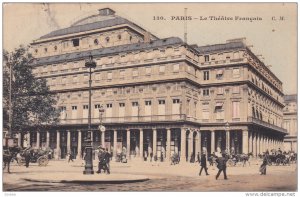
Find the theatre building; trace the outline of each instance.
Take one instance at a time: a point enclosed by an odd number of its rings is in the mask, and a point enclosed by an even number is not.
[[[125,149],[129,159],[148,157],[151,153],[159,159],[167,162],[172,154],[177,153],[181,156],[181,160],[188,160],[202,151],[212,152],[225,150],[236,153],[247,153],[252,152],[255,156],[267,149],[282,147],[286,130],[281,127],[283,120],[283,103],[282,82],[248,48],[243,39],[229,40],[225,43],[207,46],[188,45],[179,38],[173,37],[161,39],[130,21],[116,15],[113,10],[107,8],[99,10],[98,14],[79,20],[67,28],[56,30],[31,42],[31,52],[34,57],[31,63],[34,75],[38,78],[45,78],[52,92],[56,93],[57,107],[60,111],[60,122],[55,126],[50,126],[43,131],[37,131],[33,128],[21,139],[27,139],[33,147],[50,147],[55,150],[55,158],[65,158],[67,153],[72,152],[78,159],[83,154],[87,134],[89,106],[92,111],[92,141],[94,149],[101,145],[109,149],[115,155]],[[97,66],[92,71],[92,105],[88,106],[89,88],[89,71],[85,66],[85,61],[92,55]],[[106,127],[103,133],[99,129],[100,122]],[[99,112],[100,107],[104,112]]]

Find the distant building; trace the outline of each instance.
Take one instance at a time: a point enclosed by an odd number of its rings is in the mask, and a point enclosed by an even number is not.
[[[284,98],[284,102],[285,106],[283,112],[283,118],[284,122],[283,123],[283,127],[288,130],[287,131],[288,135],[286,137],[285,135],[284,143],[284,147],[285,151],[293,151],[297,152],[297,132],[298,134],[297,125],[297,95],[295,94],[291,95],[285,95]]]
[[[283,120],[283,103],[282,82],[251,51],[242,39],[231,40],[226,43],[207,46],[188,45],[179,38],[173,37],[161,39],[128,20],[118,16],[110,8],[100,10],[99,14],[82,19],[67,28],[54,31],[36,40],[30,45],[34,58],[32,62],[34,75],[39,78],[45,78],[51,90],[56,93],[61,116],[58,126],[50,126],[44,131],[28,130],[27,138],[32,146],[54,148],[57,158],[65,158],[68,151],[80,157],[84,150],[88,119],[88,108],[92,107],[92,138],[94,148],[102,145],[113,151],[114,155],[125,147],[129,158],[147,156],[151,153],[168,160],[173,153],[181,155],[182,161],[196,156],[198,152],[232,151],[236,153],[247,153],[252,152],[255,156],[269,149],[282,147],[286,130],[281,127]],[[85,61],[92,54],[98,66],[93,70],[92,83],[92,106],[88,106],[88,86],[89,74],[84,65]],[[106,126],[106,132],[100,132],[98,128],[100,121]],[[101,106],[105,109],[102,117],[98,112]]]

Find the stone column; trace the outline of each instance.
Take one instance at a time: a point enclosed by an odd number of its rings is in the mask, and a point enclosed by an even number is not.
[[[59,159],[60,157],[60,133],[57,129],[57,133],[56,148],[56,159]]]
[[[101,132],[101,142],[102,148],[105,148],[105,131]]]
[[[71,149],[71,135],[70,130],[67,130],[67,153],[68,153],[72,152],[70,151]]]
[[[211,132],[211,153],[216,151],[215,146],[215,132],[213,129]]]
[[[81,158],[82,144],[81,145],[82,140],[82,138],[81,140],[82,136],[81,138],[82,134],[80,130],[78,130],[78,149],[77,153],[78,151],[77,158]]]
[[[18,146],[21,147],[22,145],[22,133],[20,133],[22,132],[18,133]]]
[[[188,161],[191,159],[193,147],[193,131],[190,130],[190,132],[188,138]]]
[[[249,134],[249,145],[248,143],[249,149],[248,147],[249,152],[252,152],[253,154],[253,140],[252,136],[253,132],[250,131]]]
[[[253,140],[252,138],[253,144],[253,151],[252,149],[253,156],[256,156],[256,134],[257,133],[253,132]],[[249,152],[251,152],[250,149]]]
[[[197,150],[196,156],[198,152],[201,154],[201,132],[199,131],[197,131],[197,142],[196,146],[197,144],[196,148],[197,147],[196,151]]]
[[[140,156],[143,160],[143,131],[144,130],[140,129],[140,137],[139,144]]]
[[[48,131],[46,131],[46,147],[50,147],[50,132]]]
[[[259,144],[258,149],[258,154],[262,154],[262,145],[261,138],[261,134],[258,134],[258,146]]]
[[[91,144],[93,148],[93,141],[94,143],[93,136],[94,136],[93,133],[95,132],[91,131],[90,130],[91,138]]]
[[[180,161],[182,162],[186,161],[185,157],[186,159],[186,130],[183,128],[181,128],[181,142],[180,147],[181,145],[180,154]]]
[[[230,152],[230,131],[228,130],[226,130],[226,148],[228,152],[229,154]]]
[[[36,144],[36,148],[39,148],[40,146],[40,133],[38,130],[37,133]]]
[[[242,152],[246,154],[249,152],[248,147],[248,139],[249,141],[248,136],[248,130],[243,130],[242,133],[243,148]]]
[[[113,155],[114,159],[116,159],[117,149],[117,130],[114,130],[113,143]]]
[[[154,129],[153,130],[153,158],[156,154],[157,156],[157,132],[156,128]]]
[[[126,131],[127,139],[126,143],[126,147],[127,153],[126,151],[126,156],[129,160],[130,156],[130,129],[127,129]]]
[[[166,156],[166,160],[169,161],[170,160],[171,152],[171,129],[169,128],[167,128],[167,145]]]
[[[28,132],[27,135],[27,142],[26,147],[27,147],[31,146],[31,140],[30,142],[31,135],[30,137],[30,132]]]

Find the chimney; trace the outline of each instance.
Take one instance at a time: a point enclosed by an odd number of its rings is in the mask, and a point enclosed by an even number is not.
[[[145,43],[149,43],[151,39],[151,35],[150,32],[145,32],[144,35],[144,41]]]
[[[99,11],[99,15],[104,16],[114,15],[115,13],[115,11],[109,8],[105,8],[97,10]]]

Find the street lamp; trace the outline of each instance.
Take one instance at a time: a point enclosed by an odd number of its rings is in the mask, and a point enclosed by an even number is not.
[[[91,132],[91,87],[92,79],[91,81],[92,68],[96,68],[96,64],[93,60],[93,56],[91,55],[90,54],[89,59],[86,60],[85,65],[86,68],[89,68],[89,94],[88,119],[88,132],[85,149],[86,154],[85,157],[85,168],[83,172],[83,174],[94,174],[93,167],[92,155]]]

